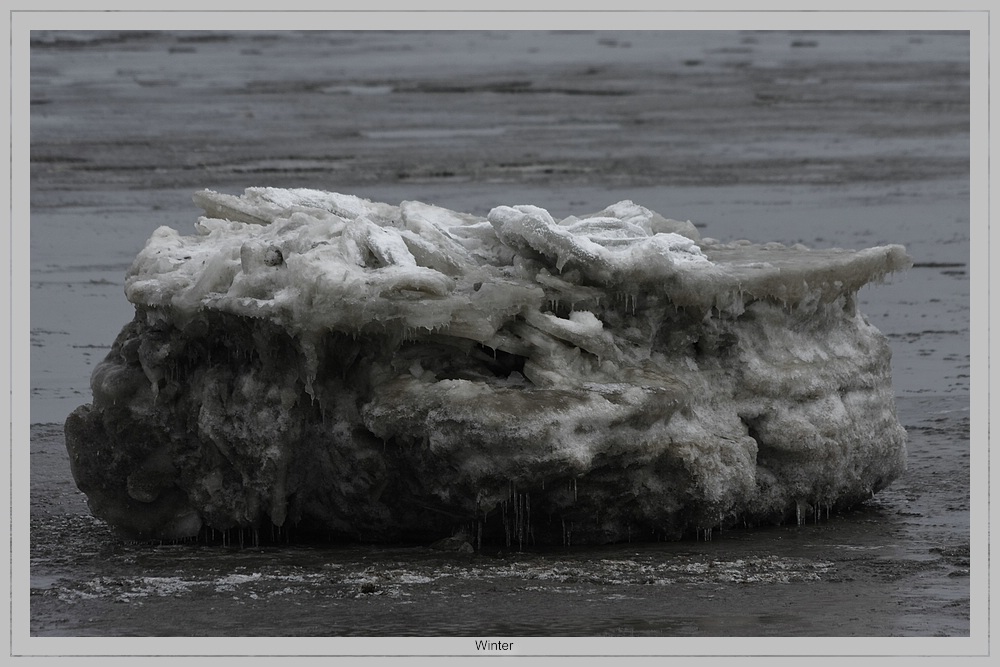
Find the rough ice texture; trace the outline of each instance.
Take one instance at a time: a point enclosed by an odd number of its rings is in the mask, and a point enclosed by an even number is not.
[[[623,200],[598,213],[559,220],[535,206],[495,207],[485,219],[413,201],[396,206],[321,191],[251,188],[238,197],[203,190],[194,199],[205,212],[189,237],[164,226],[156,230],[128,272],[125,291],[137,312],[92,376],[93,403],[76,409],[65,423],[73,474],[94,512],[132,539],[172,539],[240,528],[266,535],[292,527],[368,541],[433,540],[460,531],[478,544],[584,543],[673,538],[736,524],[798,520],[864,500],[899,476],[905,465],[905,433],[897,421],[890,379],[890,352],[885,339],[855,308],[858,288],[911,264],[900,245],[849,251],[701,240],[695,228]]]

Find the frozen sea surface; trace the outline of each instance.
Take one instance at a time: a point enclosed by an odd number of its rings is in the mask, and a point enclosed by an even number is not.
[[[433,635],[493,633],[515,635],[644,635],[961,636],[969,634],[970,281],[968,37],[949,33],[193,33],[37,33],[31,49],[31,633],[39,635]],[[70,411],[90,399],[89,374],[133,312],[122,293],[124,271],[159,224],[189,232],[197,211],[190,194],[202,187],[235,194],[250,186],[304,187],[345,192],[388,202],[415,199],[481,215],[500,204],[533,203],[560,217],[629,199],[672,218],[694,222],[704,237],[854,248],[897,242],[907,246],[915,268],[860,293],[859,308],[890,340],[900,417],[910,436],[910,469],[905,477],[854,512],[807,524],[728,532],[708,542],[629,544],[580,550],[446,556],[419,546],[307,545],[272,548],[121,544],[90,515],[69,474],[60,425]]]

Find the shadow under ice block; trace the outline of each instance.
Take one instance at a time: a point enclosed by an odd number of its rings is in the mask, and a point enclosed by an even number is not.
[[[905,434],[896,417],[887,340],[855,308],[858,288],[912,265],[901,245],[854,251],[701,239],[691,222],[676,222],[626,200],[593,214],[557,220],[538,206],[498,206],[484,218],[409,200],[396,206],[315,190],[250,188],[241,197],[201,191],[194,198],[204,212],[190,237],[163,226],[156,230],[127,273],[125,292],[136,311],[92,376],[93,402],[74,410],[65,426],[73,473],[93,512],[131,539],[179,539],[238,529],[265,536],[290,529],[365,541],[428,541],[459,533],[478,545],[573,544],[672,538],[739,524],[803,520],[868,499],[905,470]]]

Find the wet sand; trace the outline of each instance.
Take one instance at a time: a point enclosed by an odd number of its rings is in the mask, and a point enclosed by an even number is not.
[[[31,414],[31,634],[35,635],[180,635],[263,636],[317,635],[752,636],[968,636],[970,631],[969,193],[968,38],[948,33],[729,33],[704,34],[578,33],[272,33],[37,34],[32,47]],[[497,204],[533,203],[560,215],[595,211],[623,198],[697,225],[703,236],[843,248],[903,242],[917,264],[907,274],[861,291],[859,307],[890,340],[900,417],[910,436],[908,474],[855,511],[805,524],[729,532],[708,542],[617,545],[594,549],[476,555],[458,560],[421,547],[301,546],[282,550],[121,544],[88,511],[70,476],[59,425],[71,409],[89,400],[89,374],[133,312],[122,295],[123,272],[152,230],[164,223],[188,233],[197,216],[189,195],[201,187],[236,193],[256,185],[323,188],[394,202],[414,198],[483,215]]]

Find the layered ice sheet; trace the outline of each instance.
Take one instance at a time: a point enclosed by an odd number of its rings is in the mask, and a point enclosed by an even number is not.
[[[904,470],[906,436],[895,416],[887,341],[855,308],[857,289],[911,264],[900,245],[849,251],[701,240],[695,228],[625,200],[593,214],[556,220],[542,207],[500,205],[483,218],[413,201],[397,206],[316,190],[252,188],[240,196],[201,191],[194,198],[204,212],[191,236],[161,226],[133,262],[124,290],[137,311],[91,379],[95,401],[74,411],[65,425],[74,475],[95,513],[136,539],[181,538],[218,530],[317,530],[365,540],[431,539],[461,532],[471,541],[516,544],[662,539],[745,522],[798,520],[869,498]]]

